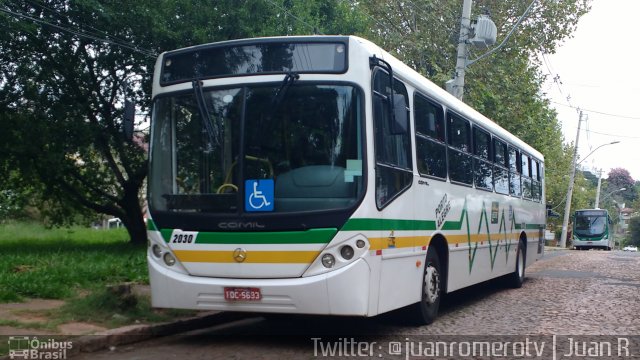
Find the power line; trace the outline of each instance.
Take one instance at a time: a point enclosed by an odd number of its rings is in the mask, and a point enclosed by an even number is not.
[[[545,65],[550,76],[551,75],[553,79],[553,81],[557,86],[560,93],[565,99],[569,106],[573,108],[573,106],[571,103],[571,95],[569,94],[565,95],[562,89],[563,82],[560,79],[560,75],[551,70],[551,67],[550,60],[547,59],[546,54],[542,53],[542,58]],[[578,110],[580,109],[576,108],[574,109]]]
[[[623,138],[634,139],[640,139],[640,136],[629,136],[625,135],[613,134],[605,133],[591,130],[587,130],[588,132],[600,135],[606,136]]]
[[[560,103],[550,100],[550,102],[561,106],[570,107],[570,108],[583,110],[584,112],[588,112],[602,115],[621,118],[633,120],[640,120],[640,117],[636,117],[623,115],[609,113],[593,110],[582,108],[578,108],[571,105],[568,105]]]
[[[133,45],[120,43],[83,32],[70,29],[66,27],[55,24],[39,19],[32,17],[28,15],[16,12],[4,8],[0,8],[0,11],[6,13],[15,17],[19,17],[25,19],[44,25],[50,26],[65,32],[81,37],[102,42],[108,44],[125,48],[142,54],[148,57],[155,58],[158,56],[155,53],[145,50]]]
[[[76,22],[84,28],[85,27],[91,29],[95,31],[94,33],[90,32],[85,29],[81,30],[90,35],[95,36],[104,36],[108,38],[112,39],[121,43],[128,43],[128,41],[124,39],[119,38],[110,34],[105,31],[96,28],[76,20],[73,21]],[[64,15],[60,13],[54,9],[45,5],[42,0],[26,0],[35,6],[45,9],[60,19],[64,21],[68,21],[69,17]],[[152,51],[146,49],[142,49],[150,53],[152,53]]]
[[[310,27],[315,33],[317,29],[320,35],[324,35],[323,33],[319,31],[316,27],[308,23],[296,16],[289,10],[271,0],[263,0],[278,8],[286,13],[292,17],[297,21],[300,23],[304,24],[309,27]]]

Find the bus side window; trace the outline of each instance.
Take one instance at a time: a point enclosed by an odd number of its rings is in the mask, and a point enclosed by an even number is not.
[[[533,192],[531,174],[531,164],[530,159],[527,155],[523,154],[521,155],[522,181],[522,187],[523,197],[529,200],[533,200]]]
[[[420,174],[439,178],[445,180],[447,175],[446,160],[446,152],[444,124],[444,116],[442,107],[433,103],[416,93],[414,97],[414,114],[416,133],[416,143],[417,167]]]
[[[519,152],[516,148],[509,146],[508,150],[509,172],[509,181],[510,195],[517,197],[519,197],[522,195],[521,186],[521,180],[520,176],[521,168],[520,157],[518,156]]]
[[[394,199],[399,194],[410,186],[412,182],[412,171],[410,131],[394,131],[388,111],[391,86],[390,86],[388,73],[380,68],[375,68],[373,76],[373,109],[375,136],[376,182],[376,206],[381,209]],[[401,81],[394,79],[393,84],[393,91],[401,96],[397,99],[404,98],[404,104],[407,111],[409,107],[407,89]],[[394,106],[402,106],[401,102]]]
[[[509,176],[507,150],[507,145],[502,141],[494,137],[493,143],[494,147],[494,186],[497,193],[505,194],[509,194]]]
[[[537,202],[541,202],[542,196],[542,187],[540,169],[540,163],[536,160],[532,160],[531,165],[532,172],[533,196],[533,200]]]
[[[448,114],[448,142],[449,176],[451,181],[469,185],[473,185],[473,170],[470,141],[470,123],[465,119],[453,114]]]
[[[493,191],[493,172],[490,155],[491,151],[491,137],[489,133],[475,126],[473,130],[474,156],[474,181],[476,188]]]

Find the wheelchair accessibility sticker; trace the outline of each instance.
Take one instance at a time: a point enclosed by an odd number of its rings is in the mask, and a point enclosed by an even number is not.
[[[259,212],[274,211],[274,179],[261,179],[259,180],[245,180],[245,210],[249,212]]]

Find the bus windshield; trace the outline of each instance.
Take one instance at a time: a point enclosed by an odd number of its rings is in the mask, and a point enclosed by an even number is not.
[[[607,218],[606,214],[594,215],[589,215],[581,213],[577,213],[575,220],[576,221],[575,228],[575,234],[581,236],[599,236],[603,234],[606,230],[607,222]]]
[[[355,205],[363,193],[362,93],[351,85],[303,84],[291,81],[289,84],[256,85],[249,87],[202,89],[194,84],[194,91],[159,97],[154,103],[149,198],[150,209],[160,211],[226,213],[290,212],[344,209]]]

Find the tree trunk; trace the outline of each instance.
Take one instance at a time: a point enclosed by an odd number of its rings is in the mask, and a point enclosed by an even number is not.
[[[121,219],[129,234],[131,243],[141,245],[147,243],[147,233],[143,215],[138,196],[138,192],[140,188],[137,184],[128,183],[124,186],[125,190],[121,205],[125,213],[124,217]]]
[[[137,216],[133,216],[127,221],[122,220],[126,228],[130,237],[130,243],[138,245],[144,245],[147,241],[147,236],[146,225],[143,217],[140,212]],[[130,217],[128,213],[126,217]]]

